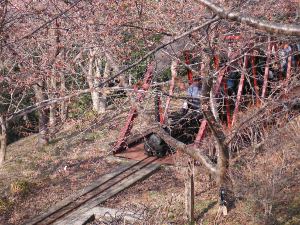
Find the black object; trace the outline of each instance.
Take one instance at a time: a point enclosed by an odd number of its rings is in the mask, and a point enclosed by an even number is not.
[[[160,158],[160,157],[164,157],[169,150],[170,152],[170,147],[156,134],[151,134],[146,140],[144,144],[145,153],[149,156],[156,156]]]
[[[226,198],[226,193],[225,188],[220,188],[220,205],[222,205],[226,206],[227,205]]]

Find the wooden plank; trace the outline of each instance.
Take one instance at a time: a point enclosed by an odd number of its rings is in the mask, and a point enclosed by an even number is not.
[[[120,174],[126,170],[130,167],[135,164],[135,162],[131,162],[126,165],[123,165],[119,167],[112,172],[101,177],[90,185],[79,191],[73,195],[70,196],[59,202],[52,207],[47,210],[48,211],[44,213],[25,223],[27,225],[33,225],[43,220],[51,215],[55,212],[66,206],[77,199],[81,196],[89,192],[95,188],[103,184],[111,179],[116,176]]]
[[[77,225],[81,225],[83,224],[79,222],[80,220],[81,215],[107,200],[125,189],[128,188],[137,182],[146,178],[152,174],[160,168],[160,164],[150,164],[141,169],[133,175],[123,180],[117,184],[112,186],[104,192],[100,194],[95,198],[88,202],[84,204],[76,210],[69,214],[69,215],[54,223],[56,225],[64,225],[68,224]]]

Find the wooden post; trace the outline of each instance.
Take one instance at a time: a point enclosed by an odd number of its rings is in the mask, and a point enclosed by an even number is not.
[[[188,221],[188,224],[194,224],[195,220],[194,213],[194,202],[195,198],[194,187],[194,160],[189,160],[187,170],[187,177],[185,185],[186,197],[186,208],[185,206],[186,212],[186,217]]]

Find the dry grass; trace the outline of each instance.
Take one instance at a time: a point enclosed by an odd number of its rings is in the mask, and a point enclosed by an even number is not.
[[[70,120],[61,132],[57,134],[54,140],[47,146],[42,149],[36,148],[37,136],[35,135],[22,139],[8,146],[8,159],[0,170],[0,224],[20,224],[20,222],[31,218],[45,210],[52,205],[70,195],[75,191],[81,189],[99,177],[99,175],[111,170],[111,168],[117,166],[117,162],[111,162],[107,157],[111,148],[110,143],[115,140],[115,137],[118,132],[118,127],[113,128],[113,122],[97,127],[97,123],[102,119],[96,117],[75,122]]]

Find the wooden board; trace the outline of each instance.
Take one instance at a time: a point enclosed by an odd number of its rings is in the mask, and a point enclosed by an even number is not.
[[[39,222],[53,214],[55,212],[69,204],[80,197],[81,196],[89,192],[98,186],[99,186],[126,170],[130,167],[135,164],[135,162],[131,162],[129,163],[121,166],[116,169],[112,172],[101,177],[90,185],[79,191],[75,194],[66,198],[52,207],[47,210],[48,211],[44,213],[25,223],[27,225],[32,225]]]
[[[56,225],[65,225],[69,224],[76,225],[83,225],[82,220],[83,222],[82,215],[83,215],[88,211],[112,197],[127,188],[131,186],[137,182],[146,178],[160,168],[160,165],[156,164],[149,164],[141,169],[133,175],[128,177],[128,178],[123,180],[117,184],[108,189],[104,192],[100,194],[95,198],[88,202],[84,204],[76,210],[72,212],[68,215],[60,220],[54,223]]]

